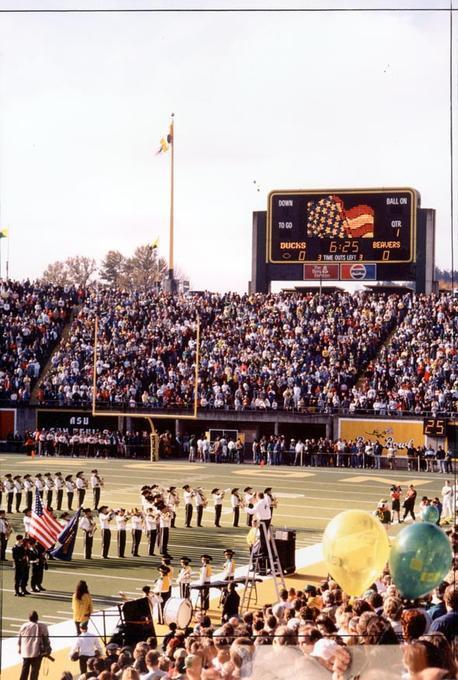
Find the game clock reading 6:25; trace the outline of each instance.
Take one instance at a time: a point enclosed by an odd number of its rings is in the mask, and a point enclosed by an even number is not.
[[[414,189],[396,189],[338,190],[332,189],[323,191],[310,190],[298,191],[272,191],[269,195],[267,230],[267,262],[274,263],[362,263],[409,263],[414,261],[417,194]]]

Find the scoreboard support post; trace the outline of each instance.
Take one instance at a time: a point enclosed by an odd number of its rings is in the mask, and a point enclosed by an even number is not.
[[[417,209],[417,236],[416,259],[416,268],[415,291],[418,293],[423,293],[428,294],[434,291],[435,287],[434,275],[435,263],[435,210],[431,209]]]

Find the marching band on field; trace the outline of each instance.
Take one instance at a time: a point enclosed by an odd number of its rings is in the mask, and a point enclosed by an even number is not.
[[[132,557],[138,557],[142,539],[147,538],[147,556],[161,555],[160,575],[153,590],[159,600],[161,613],[171,593],[173,574],[168,547],[170,529],[176,526],[177,511],[181,503],[180,494],[175,486],[161,487],[157,484],[141,486],[139,507],[114,509],[99,503],[104,480],[94,468],[88,481],[83,471],[63,476],[61,472],[21,476],[8,474],[0,482],[0,505],[3,501],[6,509],[0,508],[0,560],[6,560],[6,548],[12,529],[6,514],[19,513],[24,499],[26,507],[22,510],[23,534],[18,536],[12,552],[16,575],[15,586],[17,596],[28,594],[27,587],[29,564],[32,568],[32,589],[38,592],[42,587],[43,574],[48,556],[29,535],[32,518],[33,493],[38,493],[47,509],[53,511],[53,500],[57,511],[62,511],[65,493],[68,512],[81,507],[79,528],[83,536],[84,559],[93,559],[94,534],[100,530],[102,558],[109,559],[112,540],[112,532],[116,532],[116,556],[122,559],[126,557],[127,538],[130,532],[130,552]],[[229,494],[233,526],[238,528],[241,510],[246,512],[246,524],[251,528],[259,498],[271,512],[278,505],[270,487],[257,493],[249,486],[241,492],[239,488],[221,490],[215,486],[209,494],[213,507],[213,522],[215,527],[220,527],[224,498]],[[189,485],[183,485],[184,527],[191,528],[194,513],[197,527],[203,527],[204,510],[210,503],[201,487],[193,488]],[[201,606],[204,611],[208,608],[212,568],[210,555],[202,554],[199,575]],[[184,555],[180,560],[180,570],[176,578],[181,597],[189,599],[192,575],[191,559]],[[227,549],[224,554],[223,580],[233,581],[235,570],[234,551]],[[84,507],[88,489],[92,489],[93,507]],[[69,512],[59,515],[63,529],[71,518]]]
[[[93,539],[96,531],[100,530],[102,544],[101,555],[108,560],[113,530],[116,534],[117,556],[125,559],[128,531],[131,536],[131,557],[138,557],[142,538],[147,538],[147,556],[154,556],[157,550],[162,556],[168,556],[169,531],[176,526],[177,511],[181,503],[180,494],[175,486],[161,487],[156,484],[142,486],[140,490],[140,507],[127,510],[123,508],[113,509],[105,505],[99,505],[104,482],[97,469],[92,469],[89,481],[83,471],[63,476],[61,472],[52,473],[38,473],[33,477],[29,474],[12,476],[9,472],[0,481],[0,509],[3,503],[3,517],[0,526],[0,549],[4,543],[7,532],[4,526],[7,515],[21,512],[21,506],[25,502],[23,513],[24,530],[26,537],[31,515],[34,491],[39,494],[45,506],[60,512],[63,508],[65,493],[68,512],[81,507],[82,511],[79,527],[83,534],[84,554],[85,559],[92,559]],[[240,511],[246,511],[247,526],[252,526],[253,514],[252,510],[258,496],[251,487],[246,487],[241,494],[239,487],[222,490],[216,487],[211,490],[210,496],[214,512],[214,526],[220,527],[224,499],[230,494],[230,507],[232,511],[232,526],[239,527]],[[204,510],[210,503],[202,488],[183,485],[184,526],[191,529],[194,513],[197,527],[203,527]],[[272,494],[272,490],[268,487],[263,494],[272,511],[277,506],[277,500]],[[84,507],[88,490],[92,491],[92,508]]]

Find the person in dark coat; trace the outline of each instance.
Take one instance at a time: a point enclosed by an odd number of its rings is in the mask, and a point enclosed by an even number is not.
[[[229,585],[226,593],[223,600],[222,623],[228,622],[230,618],[234,616],[238,616],[239,613],[240,597],[236,589],[236,584],[233,582],[229,584]]]

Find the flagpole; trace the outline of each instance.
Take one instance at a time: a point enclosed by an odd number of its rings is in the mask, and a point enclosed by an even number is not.
[[[10,232],[8,232],[7,252],[6,257],[6,279],[8,282],[9,278],[9,263],[10,243]]]
[[[171,151],[171,174],[170,179],[171,183],[170,198],[170,215],[169,238],[169,268],[168,272],[169,286],[169,292],[174,292],[174,152],[175,142],[174,119],[174,113],[171,114],[170,135],[171,139],[170,143]]]

